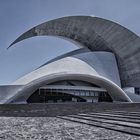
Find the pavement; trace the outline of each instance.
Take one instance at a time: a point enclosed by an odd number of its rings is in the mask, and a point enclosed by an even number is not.
[[[127,119],[128,121],[126,125],[130,125],[130,119],[129,114],[133,117],[138,117],[138,120],[132,119],[134,121],[133,123],[140,121],[140,113],[139,109],[140,107],[140,103],[133,103],[135,104],[127,103],[64,103],[62,104],[26,104],[0,105],[0,140],[140,140],[140,137],[136,135],[131,135],[128,133],[124,133],[112,130],[107,129],[100,127],[100,123],[101,123],[101,126],[109,122],[108,127],[115,128],[113,123],[120,123],[121,115],[126,115],[122,120]],[[89,122],[83,119],[84,123],[86,121],[87,124],[83,124],[78,122],[70,121],[62,118],[64,117],[75,114],[76,115],[80,113],[92,113],[96,113],[96,117],[91,118],[93,125],[89,125],[90,119]],[[108,111],[112,111],[111,112],[110,116],[106,116],[104,119],[100,117],[106,114],[98,114],[103,113]],[[115,111],[123,111],[123,112],[117,112],[116,117],[120,117],[115,119]],[[95,123],[97,125],[96,121],[102,121],[102,122],[97,122],[99,127],[94,126]],[[137,129],[139,132],[139,123],[137,123]],[[131,131],[131,127],[129,127],[129,132]],[[63,116],[59,119],[58,116]],[[121,126],[125,128],[127,126]],[[123,114],[124,111],[127,112]],[[133,111],[133,113],[129,113]],[[89,116],[88,117],[89,120]]]
[[[68,121],[54,117],[0,117],[0,140],[140,140],[140,137],[130,135],[102,128],[90,126],[88,125]]]

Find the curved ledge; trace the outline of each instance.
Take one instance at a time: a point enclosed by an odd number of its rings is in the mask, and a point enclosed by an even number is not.
[[[89,82],[97,85],[107,90],[111,97],[112,97],[113,101],[128,102],[132,102],[131,100],[125,93],[121,88],[111,81],[105,78],[100,76],[96,76],[85,74],[78,74],[70,73],[72,74],[60,73],[56,73],[56,74],[45,76],[42,77],[27,84],[22,88],[18,91],[11,97],[6,101],[5,100],[5,104],[12,103],[12,102],[20,100],[21,98],[25,100],[27,100],[32,93],[40,87],[47,84],[61,80],[73,80],[77,79],[83,81]]]

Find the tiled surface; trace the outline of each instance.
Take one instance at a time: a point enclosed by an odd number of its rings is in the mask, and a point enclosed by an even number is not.
[[[140,138],[135,136],[125,134],[101,128],[94,127],[77,123],[71,122],[53,117],[0,117],[0,140],[48,140],[139,140]]]

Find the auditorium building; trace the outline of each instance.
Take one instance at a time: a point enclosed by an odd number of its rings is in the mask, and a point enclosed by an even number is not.
[[[122,26],[114,22],[104,19],[98,17],[82,16],[70,16],[56,19],[46,22],[36,26],[24,33],[13,42],[9,47],[14,47],[14,44],[29,38],[39,36],[52,36],[61,38],[71,42],[77,45],[77,49],[57,57],[47,62],[38,68],[18,79],[14,82],[9,85],[0,85],[0,104],[9,104],[32,103],[44,103],[77,102],[140,102],[140,87],[140,37],[134,33]]]

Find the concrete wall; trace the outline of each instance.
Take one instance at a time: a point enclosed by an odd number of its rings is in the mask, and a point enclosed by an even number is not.
[[[49,103],[51,104],[26,104],[28,105],[19,104],[18,106],[14,104],[6,105],[0,105],[0,116],[8,116],[8,117],[12,116],[17,117],[17,116],[24,117],[26,116],[31,117],[53,117],[62,115],[68,115],[81,113],[96,112],[113,111],[113,110],[118,111],[116,110],[123,111],[128,111],[134,112],[139,111],[140,105],[140,104],[134,103],[135,104],[123,103],[101,103],[59,103],[53,104]]]

